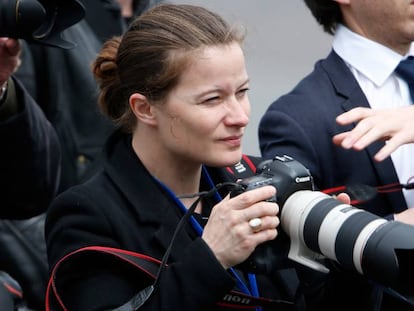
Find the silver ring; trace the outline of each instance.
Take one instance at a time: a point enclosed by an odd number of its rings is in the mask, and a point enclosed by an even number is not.
[[[254,218],[252,219],[248,222],[248,223],[252,230],[255,232],[259,231],[262,225],[262,222],[261,218]]]

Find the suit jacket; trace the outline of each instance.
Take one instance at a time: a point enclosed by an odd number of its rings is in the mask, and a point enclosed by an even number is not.
[[[332,137],[340,132],[352,129],[354,125],[343,127],[337,125],[335,119],[339,114],[357,107],[369,107],[368,101],[348,67],[333,50],[327,58],[316,63],[314,71],[302,80],[292,91],[278,99],[270,105],[260,121],[259,128],[259,138],[262,155],[266,158],[270,158],[278,154],[288,154],[306,166],[310,171],[317,187],[321,190],[348,184],[363,184],[373,186],[385,185],[399,182],[390,157],[380,163],[373,161],[373,156],[385,143],[375,142],[362,151],[346,150],[333,144]],[[374,199],[358,206],[380,216],[390,216],[407,208],[402,192],[398,191],[393,193],[377,195]]]
[[[46,223],[46,235],[49,263],[51,268],[65,255],[72,251],[83,247],[96,245],[119,248],[142,253],[159,259],[163,257],[182,214],[173,198],[150,175],[131,148],[131,136],[115,133],[105,147],[104,170],[85,183],[71,188],[58,196],[49,208]],[[155,291],[142,310],[221,310],[215,304],[236,284],[228,272],[224,270],[209,248],[188,223],[177,236],[171,251],[168,268],[164,271],[159,284],[159,290]],[[84,259],[70,266],[58,279],[60,293],[69,310],[98,310],[119,306],[127,301],[140,290],[152,283],[148,278],[122,265],[95,258]],[[264,285],[270,283],[266,276],[258,276],[261,296],[292,299],[295,291],[288,292],[295,286],[287,281],[282,287],[276,288],[276,276],[272,286]],[[232,180],[241,176],[233,176],[224,169],[207,169],[214,183]],[[278,310],[285,310],[282,304]]]
[[[332,137],[340,132],[351,129],[354,125],[343,127],[337,125],[335,119],[338,115],[355,107],[369,107],[368,101],[345,62],[332,50],[327,58],[316,63],[313,71],[301,81],[293,90],[279,98],[270,105],[260,121],[258,130],[260,147],[263,157],[268,158],[283,154],[290,155],[308,168],[319,190],[351,184],[363,184],[373,186],[378,186],[399,182],[394,167],[390,158],[378,163],[373,160],[373,156],[385,143],[375,142],[362,151],[346,150],[333,144]],[[343,273],[333,270],[330,276],[332,284],[326,287],[331,289],[332,306],[336,305],[336,301],[340,302],[341,310],[377,310],[376,302],[381,302],[381,293],[378,289],[371,290],[369,285],[364,280],[347,273]],[[407,208],[402,191],[378,195],[373,199],[357,206],[380,216],[391,218],[393,213],[399,212]],[[391,309],[404,310],[404,306],[393,306],[391,301]]]

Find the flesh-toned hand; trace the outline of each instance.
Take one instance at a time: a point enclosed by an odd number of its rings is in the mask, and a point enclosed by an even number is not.
[[[277,203],[265,201],[275,195],[276,189],[272,186],[266,186],[244,192],[232,198],[228,196],[214,207],[203,232],[202,237],[211,249],[225,269],[232,267],[246,260],[249,256],[259,244],[276,238],[277,234],[276,228],[279,224],[279,219],[277,216],[279,209]],[[261,225],[256,229],[251,227],[257,221],[249,222],[253,219],[257,218],[261,220]]]
[[[346,149],[362,150],[375,141],[379,140],[386,141],[385,146],[373,157],[377,161],[382,161],[400,146],[404,144],[414,142],[414,127],[413,123],[414,117],[414,106],[408,106],[399,108],[385,109],[374,109],[359,107],[353,109],[338,116],[336,120],[339,125],[346,125],[357,122],[356,126],[353,130],[335,135],[332,140],[337,145],[341,146]]]

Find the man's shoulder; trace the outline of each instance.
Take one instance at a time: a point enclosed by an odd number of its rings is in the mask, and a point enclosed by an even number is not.
[[[322,102],[330,101],[334,98],[338,98],[339,96],[338,90],[342,89],[341,85],[345,86],[350,83],[350,77],[352,80],[352,74],[347,67],[343,60],[331,53],[327,58],[319,60],[315,65],[312,71],[305,76],[288,92],[282,95],[273,101],[270,106],[270,109],[281,109],[294,110],[306,104],[305,106],[312,109],[312,106],[321,107]]]

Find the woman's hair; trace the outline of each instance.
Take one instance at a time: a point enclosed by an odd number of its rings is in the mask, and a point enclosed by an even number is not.
[[[324,31],[330,34],[334,34],[339,23],[343,23],[343,19],[341,11],[339,6],[337,2],[330,0],[305,0],[306,4],[319,24],[323,26]]]
[[[231,27],[218,15],[204,8],[192,5],[160,4],[147,11],[132,22],[129,28],[123,36],[110,39],[104,44],[100,53],[91,67],[100,88],[99,105],[103,113],[126,131],[131,131],[137,122],[127,102],[132,93],[141,93],[152,103],[160,102],[177,84],[182,73],[194,59],[195,53],[206,47],[230,44],[234,42],[242,43],[244,39],[244,31]]]

